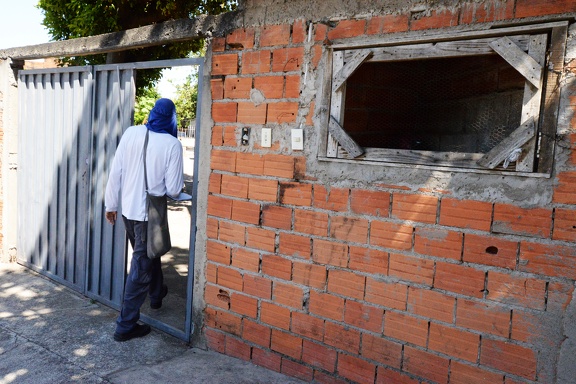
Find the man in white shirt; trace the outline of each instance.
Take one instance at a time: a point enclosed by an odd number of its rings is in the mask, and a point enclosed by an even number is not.
[[[147,173],[149,192],[154,195],[178,196],[183,186],[183,169],[182,146],[177,137],[177,122],[175,105],[171,100],[163,98],[157,101],[149,116],[146,125],[131,126],[124,133],[117,148],[110,172],[105,194],[106,219],[113,225],[116,221],[120,198],[123,219],[128,237],[133,249],[131,265],[124,291],[124,299],[114,335],[115,341],[124,341],[147,335],[150,331],[150,326],[138,323],[141,306],[149,293],[151,307],[156,309],[161,307],[163,298],[167,295],[167,286],[164,285],[160,257],[152,260],[147,257],[146,233],[147,227],[147,215],[143,153],[146,131],[150,132],[147,148]]]

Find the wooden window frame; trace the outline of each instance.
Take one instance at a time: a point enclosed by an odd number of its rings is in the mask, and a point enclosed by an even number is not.
[[[321,121],[326,133],[325,155],[319,155],[322,160],[345,160],[357,162],[372,162],[464,170],[475,172],[499,172],[531,175],[539,173],[549,175],[552,170],[559,101],[558,81],[563,64],[568,25],[567,21],[542,24],[467,32],[439,33],[433,36],[415,35],[406,37],[382,39],[367,39],[361,43],[333,46],[327,50],[327,70],[324,79],[324,90],[328,103],[320,107],[326,114]],[[365,62],[397,61],[482,55],[495,53],[499,55],[526,78],[521,120],[521,125],[487,154],[372,148],[361,148],[346,132],[340,123],[344,118],[344,104],[347,78]],[[502,164],[518,147],[523,150],[513,167],[503,168]],[[537,168],[533,162],[538,155]]]

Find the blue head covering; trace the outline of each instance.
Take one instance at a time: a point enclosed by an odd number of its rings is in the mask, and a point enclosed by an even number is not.
[[[149,130],[159,133],[168,133],[177,138],[177,118],[175,105],[169,98],[162,98],[157,100],[149,115],[148,121],[146,125]]]

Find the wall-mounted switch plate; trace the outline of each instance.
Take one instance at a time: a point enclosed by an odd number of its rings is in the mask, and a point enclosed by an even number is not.
[[[264,147],[271,147],[271,128],[262,128],[261,133],[261,146]]]
[[[303,129],[292,129],[291,132],[291,138],[292,150],[303,150]]]

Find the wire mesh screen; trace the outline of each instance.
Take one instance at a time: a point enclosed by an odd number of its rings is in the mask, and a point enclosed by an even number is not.
[[[470,57],[444,58],[394,62],[369,62],[362,65],[346,82],[345,112],[343,126],[350,136],[362,147],[474,153],[486,153],[516,129],[520,124],[525,79],[520,74],[498,55],[482,55]]]

